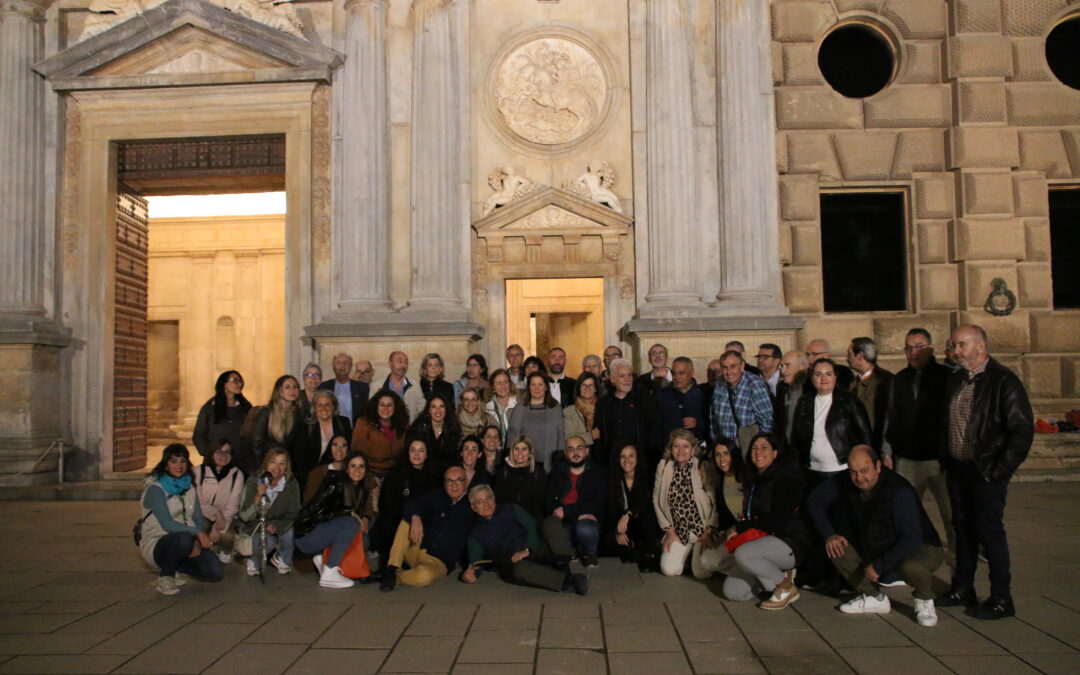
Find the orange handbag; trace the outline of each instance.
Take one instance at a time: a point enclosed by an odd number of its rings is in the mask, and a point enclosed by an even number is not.
[[[359,529],[353,540],[347,549],[340,565],[340,570],[343,576],[352,579],[359,579],[369,577],[371,573],[364,549],[363,531]],[[327,560],[331,549],[327,547],[323,552],[323,560]]]

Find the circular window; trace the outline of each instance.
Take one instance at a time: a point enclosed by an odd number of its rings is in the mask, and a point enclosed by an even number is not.
[[[1045,48],[1047,62],[1054,75],[1064,84],[1074,89],[1080,89],[1080,16],[1074,16],[1056,25],[1047,36]]]
[[[880,31],[866,24],[845,24],[834,29],[823,40],[818,53],[819,68],[828,83],[843,96],[851,98],[864,98],[874,95],[886,87],[893,75],[895,64],[895,55],[892,45]]]

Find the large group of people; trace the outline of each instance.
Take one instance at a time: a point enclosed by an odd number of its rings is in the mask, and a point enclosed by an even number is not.
[[[197,417],[193,440],[203,464],[194,470],[186,446],[170,445],[149,478],[142,500],[140,553],[160,571],[157,588],[162,594],[176,594],[185,576],[218,581],[225,565],[242,560],[248,575],[292,572],[294,552],[311,558],[322,586],[336,589],[373,581],[387,593],[400,585],[423,586],[454,572],[469,585],[488,570],[513,583],[564,592],[588,593],[588,572],[605,556],[668,576],[723,577],[722,595],[730,601],[756,601],[763,610],[781,610],[800,598],[800,590],[855,594],[837,606],[846,614],[890,612],[883,586],[911,585],[919,625],[936,625],[936,606],[968,606],[976,618],[991,619],[1014,615],[1003,515],[1009,480],[1028,452],[1034,431],[1031,405],[1017,375],[989,356],[987,334],[977,325],[953,329],[939,363],[930,332],[913,327],[904,338],[907,367],[894,374],[877,365],[878,345],[867,336],[851,339],[842,365],[825,339],[811,339],[802,352],[762,343],[750,365],[742,342],[729,342],[698,383],[693,361],[656,343],[647,350],[648,370],[638,374],[617,345],[583,358],[578,378],[566,376],[567,353],[556,346],[542,358],[512,344],[504,366],[489,373],[485,356],[472,353],[460,378],[447,382],[442,356],[424,355],[416,381],[408,379],[409,356],[395,350],[382,386],[372,382],[373,365],[340,353],[332,359],[334,379],[323,382],[320,366],[308,363],[299,382],[289,374],[278,378],[266,404],[253,406],[244,396],[242,374],[226,370]],[[989,564],[990,593],[980,605],[974,591],[980,552]],[[921,502],[929,488],[945,527],[940,535]],[[944,563],[953,571],[948,590],[935,595],[931,580]]]

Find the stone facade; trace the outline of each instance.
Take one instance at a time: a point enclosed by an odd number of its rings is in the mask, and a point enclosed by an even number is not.
[[[0,69],[9,95],[0,104],[0,152],[13,160],[0,168],[4,284],[0,291],[0,338],[5,350],[4,391],[21,392],[43,379],[61,405],[45,408],[15,397],[0,429],[0,473],[49,468],[28,461],[58,436],[77,447],[76,475],[89,477],[111,470],[108,351],[111,347],[108,224],[116,189],[110,144],[124,140],[275,133],[286,137],[284,365],[291,372],[343,349],[373,360],[381,380],[389,350],[404,349],[415,363],[428,351],[440,351],[455,374],[473,351],[500,365],[505,344],[505,279],[603,276],[604,336],[641,360],[642,347],[662,339],[672,352],[705,361],[729,338],[796,347],[817,336],[842,344],[857,334],[877,337],[887,366],[899,364],[904,331],[916,324],[929,327],[940,345],[950,325],[977,320],[992,334],[991,350],[1024,376],[1042,410],[1073,407],[1080,398],[1080,312],[1052,308],[1047,192],[1051,185],[1080,183],[1080,93],[1056,81],[1042,57],[1043,39],[1056,22],[1080,13],[1076,0],[773,0],[769,3],[734,0],[305,0],[282,5],[252,0],[11,0],[0,3]],[[822,190],[896,189],[906,194],[906,311],[837,314],[824,312],[820,204]],[[867,99],[844,98],[826,83],[817,65],[817,47],[833,28],[846,22],[872,26],[896,53],[897,67],[887,87]],[[1018,297],[1013,314],[996,318],[983,310],[992,280],[1001,278]]]

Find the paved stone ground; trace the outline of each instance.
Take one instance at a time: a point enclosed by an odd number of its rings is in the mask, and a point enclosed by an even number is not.
[[[955,610],[941,610],[938,628],[916,626],[907,589],[893,589],[894,611],[888,616],[850,617],[835,611],[836,599],[808,592],[790,609],[774,613],[718,599],[718,583],[637,574],[636,569],[605,558],[592,576],[592,591],[587,598],[510,586],[487,574],[474,588],[447,577],[428,589],[403,589],[381,595],[373,585],[337,591],[317,587],[313,573],[269,577],[265,585],[244,576],[241,565],[230,565],[224,582],[212,585],[189,582],[180,595],[168,599],[153,591],[154,575],[144,567],[129,538],[136,506],[118,502],[0,502],[0,673],[72,672],[77,673],[357,673],[428,672],[479,673],[684,673],[839,672],[1080,673],[1080,564],[1080,484],[1014,484],[1008,509],[1018,618],[980,623]]]

